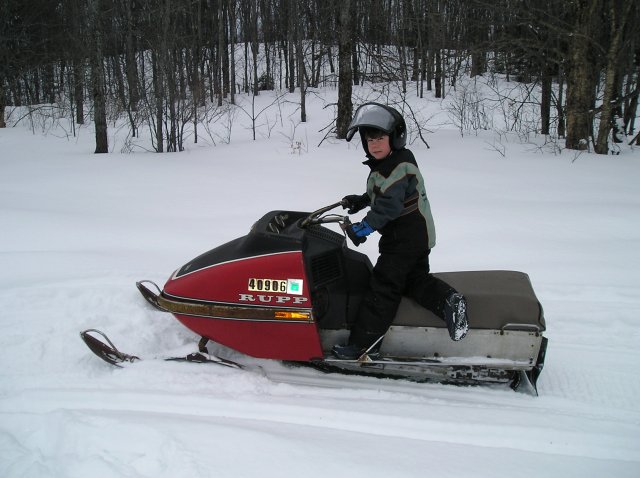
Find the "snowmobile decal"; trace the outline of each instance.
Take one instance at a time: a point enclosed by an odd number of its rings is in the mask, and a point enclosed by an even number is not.
[[[275,292],[286,293],[292,295],[302,295],[303,287],[303,279],[292,279],[280,280],[268,278],[250,278],[248,282],[248,290],[254,292]]]
[[[156,284],[150,281],[139,281],[136,285],[147,301],[156,308],[163,311],[172,313],[180,319],[180,316],[189,317],[196,317],[206,319],[214,319],[259,322],[267,322],[272,321],[281,322],[286,321],[314,323],[314,318],[310,308],[298,308],[282,306],[278,308],[269,308],[257,306],[237,305],[203,301],[190,301],[161,292],[157,294],[150,290],[147,284],[159,290]]]
[[[278,296],[258,294],[257,295],[249,294],[244,294],[240,293],[238,300],[241,302],[250,302],[271,303],[280,304],[291,303],[295,305],[299,305],[303,304],[309,300],[305,297],[300,297]]]

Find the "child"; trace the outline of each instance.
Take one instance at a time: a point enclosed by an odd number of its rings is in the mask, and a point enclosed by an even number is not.
[[[446,322],[451,339],[457,341],[463,339],[468,329],[465,298],[449,285],[429,273],[429,252],[435,245],[435,228],[422,177],[413,154],[406,147],[406,124],[400,113],[393,108],[375,103],[367,103],[358,108],[347,132],[348,142],[358,130],[368,159],[363,163],[371,169],[367,182],[367,192],[362,195],[348,195],[343,200],[343,205],[351,215],[368,206],[370,210],[362,221],[350,226],[349,236],[355,239],[356,245],[365,241],[367,236],[375,231],[380,232],[379,249],[380,255],[372,273],[368,290],[361,305],[347,344],[334,346],[332,352],[339,359],[356,360],[374,344],[368,355],[377,353],[381,339],[392,323],[402,296],[408,296],[424,307],[432,311]]]

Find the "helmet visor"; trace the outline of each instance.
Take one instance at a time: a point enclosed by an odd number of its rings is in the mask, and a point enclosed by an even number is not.
[[[391,134],[397,119],[386,109],[380,105],[371,103],[360,106],[357,110],[349,126],[346,136],[347,141],[351,140],[358,128],[363,127],[370,127],[382,130],[388,134]]]

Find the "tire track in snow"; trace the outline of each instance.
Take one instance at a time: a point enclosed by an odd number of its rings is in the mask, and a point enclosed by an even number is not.
[[[34,389],[3,397],[0,401],[0,413],[31,414],[42,419],[61,410],[71,411],[75,413],[107,415],[117,418],[153,416],[162,421],[165,416],[182,420],[207,422],[214,428],[230,421],[250,427],[258,424],[323,429],[352,435],[377,436],[381,439],[394,438],[482,447],[510,449],[530,452],[607,460],[640,461],[636,451],[640,446],[639,429],[638,425],[618,423],[603,419],[585,420],[583,416],[571,416],[566,409],[559,413],[550,407],[544,414],[533,413],[525,408],[522,412],[509,411],[508,420],[503,419],[500,403],[495,403],[494,407],[458,406],[442,398],[429,399],[408,403],[399,403],[395,408],[386,400],[376,400],[375,393],[359,401],[349,399],[341,401],[339,410],[335,408],[336,399],[329,401],[329,406],[323,405],[323,398],[261,396],[220,398],[213,396],[197,396],[164,392],[106,391],[92,390]],[[521,419],[513,423],[514,414]],[[558,405],[554,400],[547,405]]]

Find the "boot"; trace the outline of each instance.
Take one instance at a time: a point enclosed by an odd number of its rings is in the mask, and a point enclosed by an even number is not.
[[[445,315],[445,319],[451,340],[457,341],[462,340],[466,335],[468,331],[468,322],[466,310],[466,300],[462,294],[456,293],[452,293],[446,300],[444,309]]]
[[[356,360],[362,356],[370,347],[360,347],[354,344],[348,344],[346,345],[334,345],[332,349],[332,354],[337,358],[341,360]],[[370,358],[374,359],[379,357],[380,342],[373,347],[372,347],[367,354]]]

